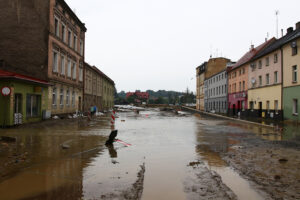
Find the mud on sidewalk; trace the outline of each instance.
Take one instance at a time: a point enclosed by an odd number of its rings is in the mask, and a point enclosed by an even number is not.
[[[295,145],[288,145],[288,141],[268,141],[257,139],[243,140],[238,146],[233,146],[228,153],[224,154],[224,158],[229,165],[233,167],[245,178],[249,179],[257,184],[258,189],[266,191],[274,199],[300,199],[300,149],[295,147]]]

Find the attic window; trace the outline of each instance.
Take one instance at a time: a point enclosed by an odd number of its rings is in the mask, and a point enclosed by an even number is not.
[[[297,54],[297,45],[296,41],[295,41],[291,43],[292,53],[293,56]]]

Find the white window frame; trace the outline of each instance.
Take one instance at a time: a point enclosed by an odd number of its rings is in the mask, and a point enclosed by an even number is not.
[[[59,27],[60,25],[60,21],[58,17],[56,16],[54,16],[54,31],[56,36],[59,37],[59,33],[60,29]],[[55,22],[57,19],[57,27],[55,23]]]
[[[64,91],[62,87],[60,90],[60,106],[63,106],[64,104]]]
[[[77,73],[76,75],[77,66],[76,62],[73,62],[72,71],[72,77],[75,81],[76,79],[76,77]]]
[[[66,94],[66,105],[69,106],[70,98],[70,91],[71,90],[67,89]]]
[[[293,65],[295,66],[292,66],[292,82],[295,83],[297,82],[297,75],[298,77],[297,69],[297,65]]]
[[[270,83],[270,75],[268,74],[266,74],[266,85],[269,85]]]
[[[65,75],[65,55],[63,54],[61,54],[61,73],[60,71],[61,75]]]
[[[83,52],[84,48],[83,49],[84,45],[83,41],[84,40],[80,39],[80,55],[83,56]]]
[[[65,24],[64,23],[60,23],[62,24],[62,41],[65,42],[66,42],[66,34],[67,28]],[[63,28],[64,26],[64,30]]]
[[[76,52],[77,50],[78,52],[77,47],[77,39],[78,41],[77,35],[73,34],[73,46]]]
[[[72,106],[75,107],[75,98],[76,94],[74,90],[72,93]]]
[[[298,99],[293,99],[293,115],[298,115]]]
[[[67,69],[67,77],[71,78],[71,77],[72,73],[71,75],[72,62],[70,58],[68,58]]]
[[[275,71],[274,74],[274,84],[278,83],[278,71]]]
[[[57,102],[57,88],[55,87],[53,87],[52,92],[52,105],[55,106],[56,106]]]
[[[68,38],[68,46],[71,47],[72,47],[72,30],[70,29],[68,29],[68,33],[67,38],[68,36],[67,40]],[[69,38],[69,34],[70,32],[70,36]]]
[[[79,68],[79,81],[83,81],[83,69],[82,64],[80,61]]]

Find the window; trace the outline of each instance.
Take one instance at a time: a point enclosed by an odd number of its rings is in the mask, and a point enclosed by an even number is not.
[[[242,110],[243,111],[245,111],[245,101],[243,101],[241,102]]]
[[[77,37],[74,33],[73,42],[73,46],[76,52],[77,50]]]
[[[298,99],[293,99],[293,113],[294,115],[298,115]]]
[[[26,99],[26,116],[29,117],[38,117],[40,115],[41,97],[40,95],[35,95],[27,94]]]
[[[83,69],[82,64],[80,61],[79,68],[79,81],[83,81]]]
[[[75,92],[73,90],[72,95],[72,105],[74,108],[75,104]]]
[[[277,63],[278,61],[278,54],[276,52],[274,55],[274,63]]]
[[[262,67],[262,61],[260,59],[258,63],[258,68],[261,69]]]
[[[242,75],[242,69],[239,70],[239,75]]]
[[[59,21],[57,17],[55,17],[54,20],[55,31],[55,35],[59,37]]]
[[[83,56],[83,40],[80,40],[80,55]]]
[[[64,96],[63,91],[64,93],[63,89],[60,89],[60,106],[63,106],[63,100]]]
[[[72,30],[68,30],[68,44],[70,48],[72,46],[71,35],[72,34],[71,31]]]
[[[240,93],[242,89],[242,85],[240,81],[239,83],[239,91]]]
[[[268,86],[270,82],[269,81],[269,74],[266,74],[266,83]]]
[[[266,103],[266,107],[268,114],[270,111],[270,101],[267,101]]]
[[[62,25],[62,38],[63,42],[66,42],[66,27],[63,23]]]
[[[65,75],[65,59],[64,55],[61,55],[61,75]]]
[[[278,72],[276,70],[274,73],[274,84],[278,83]]]
[[[229,85],[229,93],[231,93],[231,85]]]
[[[52,94],[52,105],[56,105],[57,99],[57,90],[54,86]]]
[[[297,82],[297,66],[296,65],[292,67],[292,80],[293,82]]]
[[[73,64],[72,73],[73,71],[72,76],[73,77],[71,78],[76,79],[76,64],[74,61]]]
[[[66,105],[69,105],[70,99],[70,93],[69,89],[67,89],[66,96]]]
[[[266,66],[269,66],[269,57],[266,57]]]
[[[259,86],[262,86],[262,76],[259,76]]]
[[[67,76],[70,77],[71,77],[71,61],[72,60],[68,59],[68,63]]]
[[[275,113],[278,114],[278,100],[276,100],[275,99],[274,104]]]
[[[295,41],[291,43],[292,50],[292,54],[293,56],[297,54],[297,45],[296,41]]]
[[[254,109],[254,102],[252,101],[250,101],[250,110],[253,111]]]
[[[55,51],[53,51],[53,69],[52,67],[53,72],[57,72],[58,70],[58,53]]]
[[[245,91],[245,81],[243,81],[243,91]]]

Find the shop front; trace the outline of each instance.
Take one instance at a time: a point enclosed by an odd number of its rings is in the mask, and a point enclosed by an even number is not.
[[[0,101],[0,126],[4,127],[27,123],[40,121],[44,118],[43,115],[46,111],[48,103],[48,82],[44,81],[23,75],[0,70],[0,86],[1,90]]]

